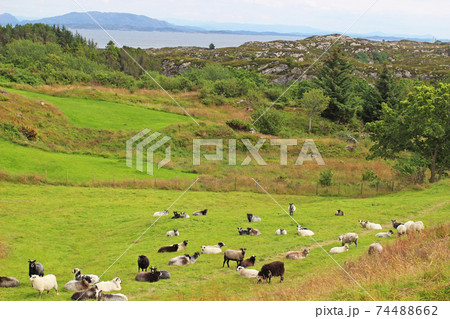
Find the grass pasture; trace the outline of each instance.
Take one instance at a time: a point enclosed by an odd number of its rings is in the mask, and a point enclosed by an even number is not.
[[[189,219],[172,220],[169,216],[163,216],[130,248],[131,244],[156,221],[153,212],[166,209],[183,193],[176,191],[22,185],[0,182],[0,275],[17,277],[21,283],[18,288],[0,288],[0,300],[36,300],[38,295],[28,280],[28,259],[36,259],[44,264],[46,274],[55,273],[60,287],[60,295],[56,296],[54,292],[43,296],[42,300],[70,300],[71,292],[63,290],[63,285],[72,278],[71,270],[75,267],[82,268],[84,273],[102,274],[128,247],[129,249],[106,273],[102,279],[109,280],[118,275],[122,280],[122,292],[131,300],[254,300],[262,296],[278,299],[277,295],[271,295],[270,291],[276,292],[282,287],[294,289],[308,278],[336,268],[336,264],[309,238],[296,235],[296,224],[265,194],[233,192],[221,193],[189,191],[176,202],[170,210],[191,212],[208,207],[208,216],[193,216]],[[294,202],[298,208],[294,219],[316,232],[314,239],[322,245],[326,251],[339,244],[336,237],[345,232],[358,232],[360,236],[358,248],[352,246],[348,252],[334,257],[341,265],[367,254],[367,248],[372,242],[393,243],[396,237],[381,239],[374,237],[376,231],[361,230],[357,219],[369,219],[391,229],[390,220],[422,220],[427,228],[448,221],[450,206],[448,195],[450,188],[448,183],[442,182],[434,187],[423,191],[411,191],[364,199],[332,198],[328,197],[273,195],[286,209],[289,202]],[[280,285],[276,277],[271,285],[257,285],[256,280],[239,277],[234,269],[235,263],[230,262],[231,268],[222,268],[223,255],[201,255],[196,264],[185,266],[167,266],[170,258],[188,253],[192,254],[205,244],[215,244],[222,240],[229,249],[247,248],[247,256],[257,255],[255,268],[259,269],[264,263],[275,260],[283,260],[286,266],[285,282]],[[141,254],[148,255],[151,265],[170,271],[173,279],[150,283],[136,282],[137,257]],[[180,242],[189,239],[187,250],[181,252],[158,254],[157,249],[161,246]],[[304,260],[286,260],[283,255],[289,250],[306,248],[311,247],[311,254]],[[384,287],[374,283],[363,287],[380,300],[389,296]],[[347,297],[344,293],[321,298],[369,300],[368,296],[355,287],[356,294]],[[259,228],[262,236],[239,236],[236,231],[238,226]],[[245,214],[251,212],[263,218],[261,223],[248,224]],[[164,233],[173,228],[178,228],[182,236],[166,238]],[[288,236],[275,236],[275,230],[281,227],[287,229]],[[338,208],[343,209],[347,216],[337,218],[333,212]],[[293,295],[292,299],[302,300],[302,295]],[[442,281],[449,281],[444,273]]]

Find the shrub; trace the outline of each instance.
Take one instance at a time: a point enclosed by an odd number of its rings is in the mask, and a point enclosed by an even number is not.
[[[264,134],[278,135],[282,128],[284,123],[284,118],[281,113],[281,111],[276,110],[272,108],[259,107],[254,110],[252,115],[252,119],[257,122],[254,124],[259,131]]]
[[[320,174],[319,183],[323,186],[330,186],[332,185],[333,175],[334,175],[332,169],[328,169],[330,170],[325,170],[320,172]]]
[[[379,179],[377,175],[376,174],[373,169],[366,167],[362,173],[362,181],[368,181],[370,182],[375,181]]]
[[[425,159],[417,154],[413,154],[413,155],[407,158],[399,159],[394,166],[394,168],[397,172],[400,177],[405,179],[412,183],[419,184],[423,184],[425,177],[425,173],[429,164],[428,160]]]
[[[238,119],[227,120],[226,123],[227,125],[234,130],[247,131],[249,131],[251,127],[251,125]]]

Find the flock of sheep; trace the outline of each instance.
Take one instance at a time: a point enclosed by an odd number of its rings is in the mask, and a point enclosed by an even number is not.
[[[128,301],[127,297],[122,294],[112,294],[108,292],[121,290],[121,279],[117,277],[109,281],[101,281],[97,275],[81,275],[81,269],[75,268],[72,272],[75,278],[64,285],[64,289],[74,291],[71,300],[83,300],[94,299],[100,301]],[[271,277],[280,277],[280,283],[284,280],[285,267],[283,262],[275,261],[264,265],[260,270],[249,268],[255,266],[256,256],[245,259],[246,247],[238,250],[228,249],[223,252],[223,267],[231,261],[236,261],[236,271],[240,276],[248,278],[257,278],[258,282],[265,281],[271,282]],[[44,275],[44,266],[35,260],[29,260],[29,275],[32,286],[39,293],[39,299],[43,292],[54,289],[58,295],[58,284],[54,274]],[[150,267],[150,262],[148,256],[142,255],[138,257],[138,273],[135,278],[136,281],[145,282],[154,282],[164,279],[170,279],[172,275],[166,270],[159,270],[155,267]],[[222,241],[215,245],[201,246],[201,252],[196,252],[192,255],[186,254],[169,259],[168,265],[186,265],[195,263],[201,254],[220,254],[225,245]],[[358,247],[358,233],[345,233],[338,237],[341,246],[334,247],[329,251],[332,255],[349,251],[349,246],[352,242]],[[410,232],[421,231],[425,228],[422,221],[402,223],[392,219],[392,226],[396,229],[399,236]],[[158,253],[175,252],[185,250],[188,244],[188,239],[183,242],[159,248]],[[310,250],[306,248],[302,251],[288,251],[284,257],[295,260],[307,258]],[[0,277],[0,287],[15,287],[19,285],[19,281],[13,277]],[[359,220],[360,227],[372,230],[382,230],[381,225],[367,221]],[[238,231],[239,235],[261,235],[260,231],[254,228],[243,229],[239,226]],[[370,245],[368,251],[369,255],[383,252],[382,244],[377,242]],[[315,232],[298,224],[297,230],[298,236],[313,236]],[[391,229],[387,232],[379,232],[375,236],[381,238],[389,237],[395,233]],[[166,232],[166,237],[181,236],[177,228]],[[191,218],[186,212],[179,213],[175,210],[173,218]],[[248,222],[261,222],[261,218],[247,213]],[[168,210],[154,213],[155,218],[170,214]],[[291,217],[297,209],[291,202],[288,209]],[[207,209],[193,213],[194,216],[203,216],[207,215]],[[275,231],[275,235],[287,235],[287,231],[280,228]],[[339,209],[334,215],[339,216],[346,215]]]

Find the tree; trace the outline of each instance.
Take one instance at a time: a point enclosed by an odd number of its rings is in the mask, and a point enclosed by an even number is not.
[[[334,121],[338,121],[342,123],[346,123],[353,117],[356,112],[357,106],[352,100],[353,72],[353,67],[344,55],[340,47],[334,47],[329,55],[325,59],[321,67],[318,71],[318,75],[314,80],[315,86],[322,89],[326,95],[330,97],[330,102],[327,108],[322,113],[321,115]]]
[[[312,118],[318,115],[324,111],[327,107],[329,103],[330,99],[328,96],[325,96],[323,90],[319,89],[312,89],[304,94],[300,102],[301,105],[305,110],[309,118],[309,125],[308,132],[311,133],[311,126]]]
[[[209,48],[210,50],[214,50],[215,49],[215,45],[212,43],[210,43]]]
[[[448,170],[450,165],[450,84],[438,83],[436,87],[426,86],[416,87],[406,100],[401,102],[398,108],[389,107],[386,103],[382,103],[382,113],[379,121],[365,124],[371,134],[372,138],[375,142],[371,149],[372,157],[377,156],[388,158],[395,158],[399,152],[406,150],[421,156],[428,164],[430,171],[430,182],[432,183],[440,179],[444,172]]]
[[[258,131],[265,134],[277,135],[281,130],[284,123],[284,118],[281,113],[281,112],[272,108],[263,106],[255,107],[254,113],[253,111],[252,115],[252,119],[255,121],[254,124]]]

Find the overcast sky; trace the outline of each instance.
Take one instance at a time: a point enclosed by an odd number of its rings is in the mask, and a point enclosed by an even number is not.
[[[174,19],[196,21],[205,21],[262,24],[291,25],[307,26],[327,30],[342,32],[346,30],[358,16],[364,12],[375,2],[374,6],[351,28],[350,33],[384,32],[390,34],[409,34],[422,35],[429,34],[441,38],[450,38],[450,0],[294,0],[135,0],[0,0],[0,13],[8,12],[16,16],[40,18],[58,15],[74,11],[83,11],[77,3],[84,9],[88,11],[121,12],[140,14],[159,19]]]

